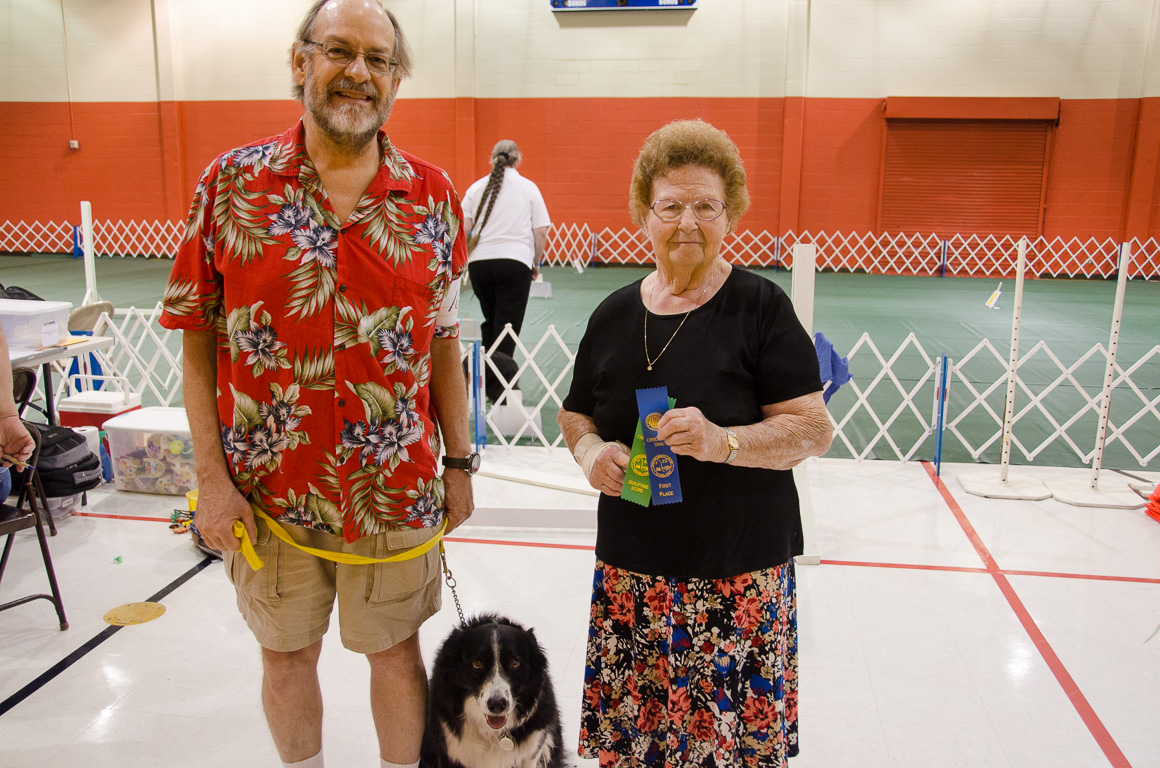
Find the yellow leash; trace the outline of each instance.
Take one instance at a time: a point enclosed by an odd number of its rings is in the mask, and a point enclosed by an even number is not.
[[[366,565],[379,563],[404,561],[421,556],[438,544],[443,552],[442,539],[447,523],[445,518],[443,525],[435,536],[420,545],[394,556],[378,559],[349,553],[328,551],[299,544],[293,540],[280,524],[258,507],[252,507],[254,515],[266,521],[271,531],[276,537],[302,551],[321,558],[344,564],[355,565]],[[241,541],[241,552],[253,570],[260,570],[264,565],[254,549],[253,544],[244,525],[239,519],[233,523],[233,532]]]

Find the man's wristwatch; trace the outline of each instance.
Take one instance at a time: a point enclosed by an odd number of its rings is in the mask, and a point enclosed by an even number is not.
[[[734,431],[731,427],[725,427],[727,442],[729,453],[724,463],[731,464],[735,459],[737,455],[739,447],[739,443],[736,435]]]
[[[473,475],[479,470],[481,461],[479,453],[473,452],[462,458],[455,458],[447,456],[442,456],[442,462],[445,467],[467,471],[469,475]]]

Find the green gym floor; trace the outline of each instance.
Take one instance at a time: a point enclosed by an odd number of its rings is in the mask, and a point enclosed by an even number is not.
[[[825,334],[841,354],[847,354],[866,332],[883,358],[889,359],[912,332],[929,359],[945,354],[957,363],[986,337],[1000,356],[977,357],[967,368],[967,377],[985,387],[1001,377],[1009,350],[1014,280],[1004,280],[997,309],[984,306],[1000,282],[993,279],[913,277],[823,273],[816,280],[815,329]],[[1065,367],[1072,365],[1096,344],[1108,344],[1116,285],[1114,281],[1035,279],[1026,281],[1021,327],[1021,357],[1042,340]],[[531,298],[521,338],[530,348],[552,324],[571,349],[578,344],[591,311],[608,293],[645,275],[649,270],[636,267],[595,267],[578,274],[570,267],[545,268],[543,278],[551,284],[552,298]],[[84,264],[66,255],[14,256],[0,256],[0,281],[6,286],[19,285],[47,299],[80,303],[84,293]],[[118,307],[152,308],[161,298],[171,261],[151,259],[101,258],[96,262],[97,292]],[[1123,368],[1132,365],[1160,343],[1160,282],[1133,281],[1127,287],[1117,360]],[[1147,412],[1129,432],[1129,441],[1144,455],[1160,444],[1160,420]],[[1041,351],[1020,375],[1034,390],[1060,377],[1060,369]],[[1153,355],[1132,377],[1144,397],[1153,402],[1160,396],[1160,355]],[[1070,383],[1053,394],[1052,416],[1061,423],[1084,404],[1083,397]],[[904,387],[911,386],[926,366],[917,349],[910,345],[893,368]],[[1089,399],[1099,395],[1104,361],[1091,358],[1074,375]],[[1113,421],[1123,421],[1144,407],[1140,396],[1118,390],[1113,400]],[[856,380],[864,387],[882,368],[864,346],[851,368]],[[1080,466],[1076,453],[1056,441],[1035,462],[1062,466]],[[1084,451],[1094,444],[1095,416],[1091,410],[1067,432]],[[1015,434],[1031,449],[1054,428],[1022,421]],[[886,418],[900,398],[881,387],[871,399],[880,418]],[[1130,470],[1140,465],[1121,448],[1110,447],[1106,466]],[[831,410],[839,420],[855,399],[848,386],[831,399]],[[550,376],[564,364],[562,352],[537,354],[537,362]],[[543,391],[527,373],[521,381],[525,404],[536,402]],[[959,427],[988,434],[996,429],[993,421],[973,417]],[[791,274],[764,268],[758,271],[790,292]],[[465,294],[460,314],[469,319],[482,317],[470,291]],[[933,383],[914,399],[920,413],[932,411]],[[944,460],[971,460],[963,447],[949,440]],[[951,409],[967,395],[961,384],[951,383]],[[852,433],[874,429],[869,421],[850,424]],[[980,460],[998,461],[998,447],[994,444]],[[1003,387],[988,402],[1001,411]],[[1025,406],[1029,397],[1021,390],[1016,399],[1017,410]],[[554,420],[545,416],[545,433],[555,435]],[[836,444],[831,454],[848,457],[850,451]],[[875,449],[871,457],[893,458],[893,453]],[[931,458],[925,446],[914,458]]]

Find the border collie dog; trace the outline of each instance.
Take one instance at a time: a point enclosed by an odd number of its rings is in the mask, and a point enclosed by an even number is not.
[[[471,619],[464,628],[456,628],[444,642],[436,657],[431,677],[421,764],[424,768],[562,768],[566,765],[560,715],[547,668],[547,659],[533,632],[511,620],[492,614],[482,614]]]

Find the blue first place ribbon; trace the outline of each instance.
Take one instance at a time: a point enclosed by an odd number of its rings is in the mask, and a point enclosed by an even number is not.
[[[652,503],[660,505],[682,502],[682,495],[676,458],[671,448],[664,443],[657,435],[657,425],[661,417],[669,408],[669,400],[666,386],[636,390],[637,400],[646,458],[648,462],[648,472]]]

